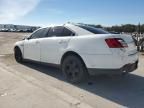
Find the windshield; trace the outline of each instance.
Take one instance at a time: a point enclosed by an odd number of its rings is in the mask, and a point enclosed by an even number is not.
[[[95,34],[111,34],[109,32],[99,28],[95,28],[90,26],[80,25],[76,25],[86,30]]]

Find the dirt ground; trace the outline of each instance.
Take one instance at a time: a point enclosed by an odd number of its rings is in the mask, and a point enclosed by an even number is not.
[[[17,71],[19,73],[26,79],[28,75],[29,76],[37,80],[37,81],[42,83],[41,86],[37,86],[40,88],[44,88],[41,90],[43,90],[47,89],[47,85],[48,86],[54,87],[53,88],[63,92],[72,97],[73,97],[81,102],[85,103],[90,106],[94,108],[101,108],[105,107],[112,108],[120,108],[124,107],[137,108],[143,108],[144,104],[143,99],[144,101],[144,54],[140,53],[139,60],[140,60],[138,69],[132,73],[124,77],[116,76],[111,77],[107,76],[102,76],[92,77],[86,82],[81,84],[75,85],[73,85],[69,83],[67,83],[63,77],[62,73],[57,69],[52,67],[40,65],[41,64],[29,63],[19,64],[14,60],[13,53],[13,46],[16,41],[20,40],[25,36],[30,34],[27,33],[0,33],[0,63],[1,63],[7,66],[7,67]],[[56,95],[58,94],[54,94],[52,95]]]

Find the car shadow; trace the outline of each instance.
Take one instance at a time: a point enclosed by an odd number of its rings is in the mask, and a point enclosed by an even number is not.
[[[86,83],[76,84],[74,85],[89,92],[102,97],[109,100],[126,107],[135,108],[143,108],[144,104],[144,77],[132,74],[130,74],[128,75],[123,77],[117,76],[112,77],[106,76],[101,76],[91,77]],[[59,69],[45,65],[43,65],[36,63],[27,62],[22,65],[24,65],[31,68],[43,73],[44,73],[53,77],[57,78],[57,79],[65,81],[65,80],[62,74]]]

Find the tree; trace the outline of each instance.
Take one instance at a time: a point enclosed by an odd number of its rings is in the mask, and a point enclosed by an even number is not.
[[[142,25],[141,26],[141,33],[144,33],[144,24]]]
[[[132,33],[136,31],[136,26],[131,24],[128,24],[120,26],[122,27],[122,31],[125,32]]]
[[[87,25],[97,28],[103,28],[107,30],[107,31],[114,32],[123,33],[121,32],[131,33],[138,32],[139,25],[129,24],[117,25],[109,27],[105,27],[101,25],[89,24],[84,24]],[[140,32],[143,33],[144,33],[144,24],[140,25]],[[83,23],[82,22],[82,24],[83,24]]]

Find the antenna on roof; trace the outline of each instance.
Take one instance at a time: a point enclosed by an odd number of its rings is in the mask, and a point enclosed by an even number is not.
[[[75,25],[76,23],[71,22],[67,22],[67,24],[71,24]]]
[[[81,23],[67,22],[67,24],[72,24],[72,25],[82,25]],[[83,25],[85,25],[83,24]]]
[[[67,23],[70,24],[72,23],[68,21]]]

